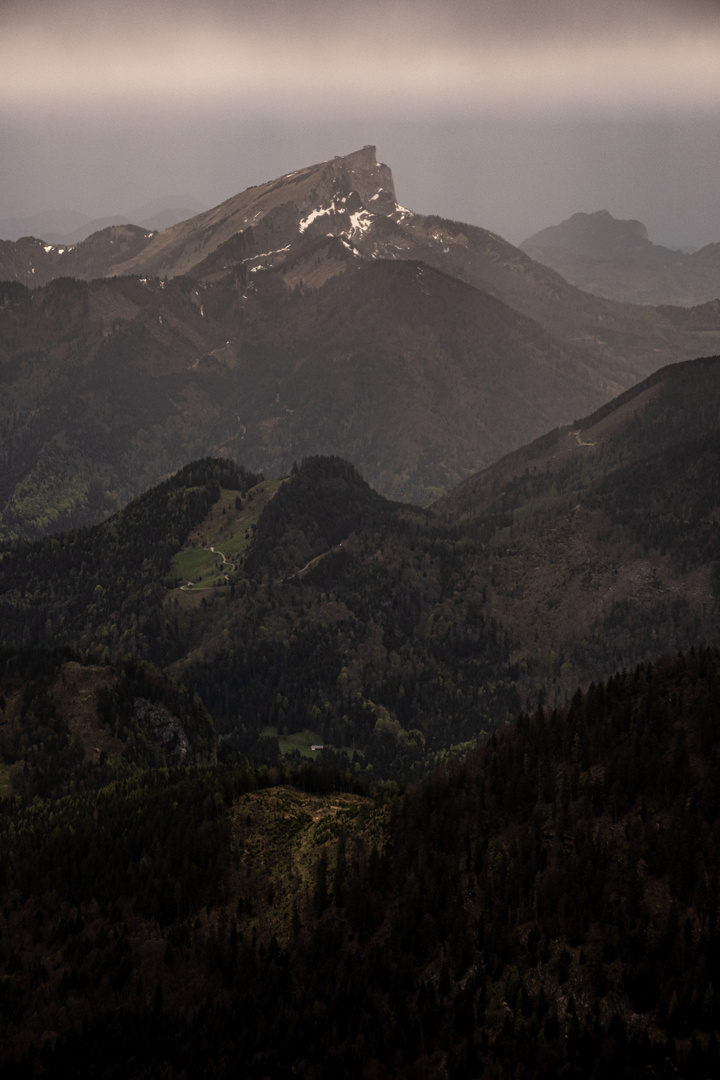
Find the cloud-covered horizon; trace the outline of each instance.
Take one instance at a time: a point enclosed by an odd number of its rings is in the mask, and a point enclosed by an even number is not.
[[[231,101],[268,108],[337,110],[361,101],[372,110],[447,108],[500,111],[670,109],[720,108],[720,21],[712,16],[712,5],[678,6],[655,3],[570,4],[557,0],[499,4],[429,3],[321,2],[212,4],[201,9],[181,3],[124,4],[118,7],[61,0],[54,4],[11,5],[4,16],[0,41],[0,109],[99,110],[120,102],[151,102],[158,111],[180,105],[210,106]]]
[[[97,217],[181,189],[210,205],[252,184],[372,141],[394,171],[400,195],[412,208],[470,220],[517,240],[576,211],[606,208],[617,216],[642,218],[659,242],[696,244],[720,238],[720,0],[316,0],[210,0],[201,7],[189,0],[0,0],[0,219],[66,205]]]

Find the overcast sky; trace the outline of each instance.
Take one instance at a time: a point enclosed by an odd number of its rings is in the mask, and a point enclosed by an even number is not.
[[[0,0],[0,219],[69,206],[92,217],[121,212],[165,196],[190,195],[209,207],[250,185],[371,142],[393,171],[398,197],[409,208],[473,222],[517,241],[580,210],[609,209],[616,217],[640,217],[657,243],[696,246],[720,239],[720,0],[431,0],[205,0],[204,4],[170,0],[105,3],[101,0]]]

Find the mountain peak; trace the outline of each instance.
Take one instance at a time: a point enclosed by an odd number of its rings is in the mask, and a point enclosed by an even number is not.
[[[690,253],[656,244],[649,239],[647,229],[640,220],[617,220],[606,209],[591,213],[577,213],[559,224],[542,230],[522,243],[520,248],[534,259],[562,275],[567,281],[583,290],[608,299],[645,305],[672,305],[691,307],[704,304],[718,297],[720,266],[720,244],[716,252],[712,245],[700,252]]]
[[[212,209],[180,223],[153,236],[142,253],[113,268],[115,274],[144,274],[170,277],[197,271],[197,267],[221,269],[237,261],[238,254],[249,269],[256,270],[274,265],[293,244],[307,233],[315,236],[333,234],[352,246],[377,218],[387,218],[394,214],[408,214],[397,206],[391,168],[377,161],[375,145],[367,145],[359,150],[284,175],[274,180],[249,188]]]
[[[354,151],[347,155],[335,155],[334,160],[339,160],[343,161],[350,167],[373,167],[379,164],[376,159],[377,155],[376,146],[372,144],[365,144],[361,150]]]
[[[616,219],[606,209],[590,213],[578,212],[558,225],[545,228],[523,242],[521,246],[523,250],[551,248],[560,248],[594,258],[601,258],[616,255],[634,254],[651,246],[646,227],[641,221],[633,219]]]
[[[396,201],[393,177],[389,167],[377,161],[375,145],[366,145],[362,149],[341,157],[334,158],[333,163],[338,169],[338,179],[351,181],[353,190],[355,190],[364,204],[375,203],[374,211],[379,212],[392,212],[396,207]]]
[[[386,217],[398,211],[392,174],[388,166],[377,161],[375,145],[366,145],[362,149],[285,176],[265,187],[299,208],[301,216],[297,226],[300,233],[306,232],[317,219],[322,219],[313,230],[343,236],[350,241],[352,234],[367,229],[371,214]]]
[[[377,160],[376,147],[370,143],[358,150],[291,172],[271,181],[251,187],[211,209],[159,230],[140,230],[136,243],[108,250],[102,233],[97,232],[77,246],[70,257],[63,251],[62,273],[90,278],[111,274],[173,277],[189,273],[220,271],[242,263],[249,272],[267,269],[285,261],[288,250],[331,234],[341,240],[353,255],[360,256],[357,244],[367,248],[367,235],[379,228],[390,228],[413,216],[397,205],[391,168]],[[58,275],[60,253],[50,244],[41,255],[34,249],[31,254],[6,246],[4,276],[40,286]],[[381,257],[374,249],[364,257]],[[0,241],[0,267],[3,261]]]

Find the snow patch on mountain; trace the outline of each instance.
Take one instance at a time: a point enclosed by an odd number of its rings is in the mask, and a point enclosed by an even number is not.
[[[360,210],[350,215],[351,227],[349,235],[351,236],[356,233],[363,233],[370,229],[374,222],[374,216],[365,210]]]
[[[333,202],[330,207],[313,209],[308,216],[300,221],[298,228],[300,233],[304,233],[311,224],[317,219],[323,216],[329,215],[337,212],[335,202]]]
[[[291,245],[289,244],[281,248],[272,250],[268,252],[256,254],[243,260],[243,262],[249,262],[269,257],[289,250]]]
[[[396,203],[396,209],[390,216],[399,224],[410,218],[414,218],[416,214]]]

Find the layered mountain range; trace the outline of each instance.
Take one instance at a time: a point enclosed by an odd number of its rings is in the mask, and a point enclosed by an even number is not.
[[[0,287],[3,542],[0,563],[0,1059],[9,1076],[252,1077],[468,1078],[477,1076],[704,1077],[718,1074],[720,768],[720,356],[657,366],[658,357],[716,342],[717,307],[634,309],[586,296],[492,235],[444,222],[456,274],[432,266],[431,223],[397,207],[386,172],[366,150],[238,196],[239,230],[215,246],[199,226],[192,272],[172,273],[173,260],[193,259],[190,247],[145,237],[161,278],[137,266],[129,277],[54,280],[34,290],[14,280]],[[556,333],[499,296],[502,287],[539,306],[546,286],[559,321]],[[373,248],[382,232],[408,238],[414,229],[427,245],[425,259]],[[466,279],[504,249],[487,290]],[[339,449],[383,483],[377,492]],[[404,491],[427,503],[426,508],[388,499]],[[595,326],[598,339],[573,340],[578,326]],[[287,194],[307,182],[301,206]]]
[[[720,243],[710,243],[695,252],[675,250],[654,243],[649,239],[647,229],[639,220],[616,220],[606,209],[592,213],[577,213],[558,225],[545,228],[523,242],[519,247],[533,258],[557,271],[571,283],[596,295],[637,304],[675,304],[689,306],[702,304],[720,298]]]
[[[309,457],[282,482],[261,480],[230,462],[211,459],[187,467],[104,524],[9,548],[0,559],[0,644],[90,649],[108,657],[129,652],[182,678],[200,695],[219,728],[223,761],[278,757],[302,734],[378,775],[404,777],[423,771],[451,746],[471,742],[538,702],[561,703],[576,687],[625,667],[720,637],[720,433],[720,359],[674,364],[580,422],[544,436],[468,480],[426,510],[389,501],[371,489],[350,464],[337,458]]]
[[[585,294],[499,237],[478,228],[412,213],[397,204],[390,170],[368,148],[291,174],[235,196],[220,206],[158,233],[129,225],[107,228],[70,249],[28,239],[2,245],[0,319],[0,461],[0,537],[31,536],[101,518],[168,473],[203,454],[230,456],[257,472],[278,476],[309,454],[336,454],[350,460],[387,496],[427,504],[466,476],[552,427],[587,413],[663,364],[720,349],[720,313],[713,304],[691,310],[634,308]]]
[[[110,226],[135,223],[148,231],[165,229],[200,212],[203,208],[202,203],[187,194],[156,199],[125,212],[114,213],[92,218],[68,207],[37,213],[29,216],[0,219],[0,235],[5,240],[16,241],[25,237],[44,237],[44,246],[48,244],[58,247],[74,246],[99,231]]]

